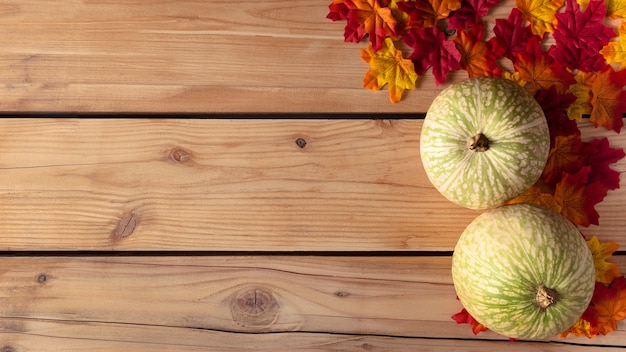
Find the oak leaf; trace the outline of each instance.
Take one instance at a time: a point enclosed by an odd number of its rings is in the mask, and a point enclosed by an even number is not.
[[[522,13],[525,19],[530,22],[532,31],[533,33],[543,37],[546,32],[552,32],[557,24],[557,20],[555,16],[557,12],[563,5],[565,0],[516,0],[516,6]]]
[[[626,318],[626,279],[622,276],[613,281],[609,287],[605,286],[603,283],[597,282],[595,288],[591,301],[590,307],[583,313],[582,319],[589,321],[591,325],[591,333],[606,335],[608,333],[617,329],[617,322]]]
[[[387,83],[390,96],[390,101],[393,103],[400,101],[405,90],[410,89],[415,89],[415,83],[418,77],[412,61],[403,57],[402,51],[398,50],[390,38],[386,38],[381,49],[375,52],[370,44],[366,50],[361,50],[361,58],[371,66],[364,78],[364,88],[375,90],[379,90]]]
[[[484,34],[484,24],[480,22],[464,31],[459,31],[453,40],[458,50],[461,54],[461,67],[468,72],[469,77],[488,76],[500,76],[502,71],[497,64],[497,59],[492,51],[488,48],[487,43],[483,40]]]
[[[592,85],[591,93],[592,95],[591,104],[593,108],[590,116],[590,120],[596,127],[602,126],[609,130],[613,130],[619,133],[623,125],[623,114],[626,113],[626,92],[623,88],[626,84],[626,70],[616,72],[609,66],[604,70],[599,72]]]
[[[610,284],[615,279],[622,276],[619,269],[618,265],[614,263],[606,261],[607,259],[611,257],[616,250],[619,249],[619,245],[613,242],[600,243],[597,237],[595,235],[586,241],[589,248],[592,254],[596,271],[596,281],[601,283]]]

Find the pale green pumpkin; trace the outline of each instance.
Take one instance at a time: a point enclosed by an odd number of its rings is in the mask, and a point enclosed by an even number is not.
[[[517,84],[502,78],[490,77],[478,77],[468,79],[444,89],[434,100],[426,114],[420,137],[420,152],[423,165],[429,179],[436,189],[450,201],[471,209],[485,209],[500,205],[522,193],[538,180],[545,166],[550,146],[549,130],[544,113],[534,97]]]
[[[495,332],[508,337],[524,339],[543,339],[553,337],[571,327],[588,306],[595,287],[595,269],[591,252],[579,231],[572,223],[558,213],[543,207],[527,204],[515,204],[495,208],[480,215],[466,228],[456,245],[453,256],[452,273],[455,289],[462,304],[476,320]]]

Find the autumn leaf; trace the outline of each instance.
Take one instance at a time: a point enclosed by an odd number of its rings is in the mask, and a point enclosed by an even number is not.
[[[445,83],[448,72],[452,70],[459,70],[461,55],[452,41],[446,40],[445,34],[436,28],[430,28],[413,28],[404,34],[403,38],[406,45],[413,49],[412,53],[408,58],[412,60],[415,66],[415,71],[421,75],[430,67],[432,67],[436,85]]]
[[[480,17],[485,16],[493,6],[497,5],[500,0],[461,0],[461,6],[458,10],[454,11],[449,15],[448,26],[450,28],[458,30],[463,30],[464,28],[468,28],[478,23]]]
[[[582,143],[580,134],[572,134],[574,135],[560,136],[556,136],[554,139],[554,145],[550,150],[544,170],[541,177],[543,181],[551,187],[554,187],[560,181],[563,176],[563,173],[576,173],[584,166],[580,158],[580,152],[582,147]]]
[[[619,245],[613,242],[600,243],[597,237],[595,235],[586,241],[589,248],[592,254],[596,271],[596,281],[601,283],[610,284],[615,279],[622,276],[617,264],[605,261],[612,256],[615,251],[619,248]]]
[[[379,51],[374,51],[371,44],[366,50],[361,50],[361,58],[370,65],[370,69],[366,74],[364,80],[364,87],[373,90],[379,90],[387,83],[390,96],[390,101],[394,103],[401,100],[403,93],[406,89],[415,89],[415,83],[418,77],[411,60],[404,58],[401,51],[395,48],[393,41],[389,37],[383,41],[383,46]]]
[[[617,322],[626,318],[626,279],[622,276],[613,281],[609,287],[605,286],[603,283],[597,282],[595,288],[591,301],[590,307],[584,312],[582,318],[590,322],[592,333],[605,335],[608,333],[617,329]]]
[[[409,24],[411,27],[424,28],[436,27],[437,22],[442,19],[447,18],[452,11],[458,10],[461,6],[461,0],[417,0],[413,1],[398,2],[398,8],[409,15],[410,19]]]
[[[559,334],[559,337],[564,338],[571,334],[577,337],[584,336],[589,338],[593,338],[598,335],[591,332],[591,323],[588,321],[581,318],[576,321],[572,327],[565,331]]]
[[[588,179],[588,183],[599,182],[609,189],[612,190],[619,188],[620,176],[620,172],[611,169],[610,165],[615,163],[622,159],[626,155],[623,149],[610,147],[609,142],[607,138],[598,138],[588,142],[584,143],[581,152],[583,164],[590,166],[591,168]]]
[[[530,22],[532,31],[533,33],[543,37],[546,32],[552,32],[557,24],[557,20],[555,16],[556,12],[563,6],[565,0],[516,0],[516,5],[523,15],[526,20]]]
[[[626,69],[626,21],[622,21],[622,22],[618,30],[618,40],[610,42],[603,47],[600,52],[607,62],[611,64],[614,63],[619,64],[618,70]]]
[[[367,33],[374,50],[379,50],[382,46],[383,40],[387,37],[396,36],[395,29],[396,21],[388,7],[381,5],[379,0],[343,0],[349,10],[347,17],[347,24],[345,28],[344,37],[347,42],[360,42]]]
[[[548,52],[554,58],[572,70],[581,70],[587,72],[599,71],[605,68],[607,64],[602,56],[598,54],[599,50],[615,36],[614,30],[610,27],[604,25],[603,21],[605,17],[606,7],[603,1],[594,0],[590,2],[585,11],[581,11],[580,7],[575,0],[566,0],[565,12],[555,14],[558,24],[553,34],[555,45],[551,46]]]
[[[570,85],[576,83],[572,73],[566,70],[564,66],[554,60],[555,59],[543,51],[538,40],[533,37],[528,42],[527,50],[523,52],[514,53],[516,59],[514,63],[515,70],[520,72],[520,77],[530,83],[533,93],[541,89],[546,89],[554,85],[559,93],[567,91]]]
[[[476,335],[481,332],[487,331],[487,327],[479,323],[469,314],[464,307],[460,312],[452,316],[452,319],[456,321],[458,325],[459,324],[471,324],[473,334]]]
[[[454,41],[458,50],[461,54],[461,67],[468,72],[469,77],[488,76],[500,76],[502,71],[496,62],[496,58],[492,51],[489,50],[486,43],[483,39],[484,33],[484,26],[481,21],[466,31],[459,31]]]
[[[575,224],[586,227],[599,224],[599,215],[595,209],[595,205],[603,200],[609,190],[600,182],[596,182],[589,184],[587,183],[590,170],[590,166],[584,166],[577,173],[573,174],[566,173],[557,184],[555,189],[554,196],[561,209],[560,213],[565,217]]]
[[[329,6],[329,12],[327,18],[335,21],[342,20],[346,20],[348,16],[349,10],[348,6],[344,2],[344,0],[334,0]]]
[[[592,99],[591,92],[591,88],[597,74],[594,72],[585,72],[579,71],[573,76],[577,83],[570,85],[568,92],[576,96],[576,100],[567,110],[567,115],[570,119],[579,121],[582,120],[583,115],[588,115],[592,112],[591,99]]]
[[[551,86],[547,89],[539,90],[534,96],[536,100],[540,105],[548,123],[551,140],[551,147],[555,146],[554,139],[557,136],[562,136],[574,134],[580,134],[577,123],[569,119],[565,112],[576,99],[574,95],[570,93],[558,93],[555,86]]]
[[[496,19],[493,31],[494,35],[489,41],[490,48],[497,57],[506,57],[511,60],[515,60],[513,53],[526,51],[529,39],[535,36],[538,40],[541,38],[532,33],[529,25],[525,25],[525,20],[522,14],[517,8],[513,8],[507,19]]]
[[[626,3],[622,0],[605,0],[607,9],[606,13],[607,17],[611,19],[615,19],[619,17],[625,18],[626,16]]]
[[[623,115],[626,111],[626,93],[623,89],[626,84],[626,70],[616,72],[609,65],[606,69],[600,72],[593,82],[591,92],[592,96],[591,103],[593,109],[590,116],[590,120],[596,127],[603,126],[609,130],[613,130],[619,133],[623,124]]]
[[[540,205],[553,210],[558,213],[562,212],[561,211],[561,207],[559,203],[550,191],[544,191],[543,187],[539,186],[540,181],[532,186],[527,190],[513,199],[507,202],[507,204],[515,204],[519,203]]]

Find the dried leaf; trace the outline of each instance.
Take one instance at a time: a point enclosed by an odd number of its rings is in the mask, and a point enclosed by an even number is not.
[[[619,245],[613,242],[600,243],[595,234],[592,238],[586,241],[589,248],[593,256],[594,264],[596,271],[596,281],[601,283],[610,284],[615,279],[622,276],[617,264],[607,261],[619,247]]]
[[[459,70],[461,55],[452,41],[446,40],[445,34],[436,28],[413,28],[404,34],[404,43],[414,50],[409,57],[414,63],[416,72],[420,75],[424,73],[429,67],[432,67],[436,85],[443,84],[446,80],[448,72],[452,70]]]
[[[516,6],[522,13],[525,19],[530,22],[532,31],[533,33],[543,37],[546,32],[552,32],[557,24],[556,13],[563,5],[565,0],[516,0]]]
[[[406,89],[415,89],[415,83],[418,77],[412,61],[404,58],[401,51],[395,48],[393,41],[388,38],[383,41],[383,46],[379,51],[374,51],[371,44],[366,50],[361,50],[361,58],[370,65],[370,69],[366,74],[364,80],[364,87],[374,90],[379,90],[387,83],[390,96],[390,101],[394,103],[401,100],[403,93]]]
[[[623,89],[626,84],[626,70],[615,72],[609,65],[606,69],[600,72],[593,82],[591,91],[592,95],[591,104],[593,108],[591,113],[590,120],[596,127],[603,126],[609,130],[613,130],[619,133],[623,124],[623,114],[626,113],[626,93]]]

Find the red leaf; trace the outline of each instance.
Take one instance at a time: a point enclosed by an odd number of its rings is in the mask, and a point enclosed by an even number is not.
[[[620,172],[611,169],[610,165],[622,159],[626,155],[623,149],[613,148],[609,147],[609,142],[606,137],[601,139],[595,139],[588,143],[585,143],[582,148],[582,162],[591,167],[588,179],[588,183],[599,182],[609,189],[612,190],[619,188]]]
[[[595,205],[603,200],[609,190],[601,182],[595,182],[588,184],[588,178],[591,167],[584,166],[575,174],[571,174],[565,173],[560,182],[556,185],[556,189],[554,195],[561,207],[561,214],[575,224],[586,227],[592,224],[599,225],[599,215],[595,209]]]
[[[592,333],[605,335],[608,333],[617,329],[617,321],[622,320],[626,318],[626,279],[622,276],[613,281],[611,285],[608,287],[601,283],[597,282],[595,287],[590,306],[583,314],[582,319],[589,321],[591,325],[591,329]]]
[[[495,36],[490,39],[490,44],[494,52],[499,57],[505,56],[511,60],[515,60],[514,53],[526,51],[529,39],[535,37],[538,41],[540,37],[532,33],[530,25],[525,25],[525,20],[522,14],[517,8],[513,8],[507,19],[496,19],[493,31]]]
[[[347,22],[345,29],[344,36],[345,40],[351,42],[359,42],[367,34],[374,50],[379,50],[383,44],[383,40],[387,37],[392,37],[396,35],[395,30],[396,21],[391,12],[390,8],[381,5],[379,0],[344,0],[345,5],[348,7]]]
[[[461,2],[461,7],[450,14],[448,24],[449,28],[460,30],[474,25],[478,23],[480,17],[485,16],[493,6],[498,4],[499,0],[465,0]]]
[[[554,139],[554,145],[550,150],[546,164],[541,177],[547,186],[554,187],[562,180],[564,173],[575,174],[584,166],[580,158],[582,143],[580,133],[564,136],[556,136]]]
[[[452,319],[456,321],[458,325],[459,324],[471,324],[473,334],[476,335],[481,332],[488,330],[485,326],[479,323],[469,314],[464,307],[460,312],[452,316]]]
[[[483,39],[484,35],[484,26],[481,21],[466,31],[459,31],[454,41],[458,50],[461,54],[461,67],[468,72],[469,77],[486,76],[501,76],[501,70],[497,64],[495,55],[488,47],[486,43]]]
[[[535,94],[535,98],[539,104],[540,104],[548,122],[551,139],[551,146],[554,146],[554,137],[580,133],[576,121],[570,120],[565,112],[576,99],[576,95],[569,93],[562,94],[557,91],[555,86],[550,86],[549,88],[540,90]]]
[[[526,51],[514,53],[515,58],[514,65],[516,71],[520,73],[520,77],[531,85],[533,92],[542,89],[546,89],[551,86],[555,86],[558,92],[566,92],[570,85],[576,83],[573,74],[565,69],[565,67],[543,51],[538,40],[534,37],[529,39]]]
[[[329,6],[329,12],[327,16],[327,18],[332,20],[335,21],[342,20],[346,20],[349,12],[349,10],[347,6],[344,2],[344,0],[333,0],[333,1]]]
[[[583,13],[575,0],[567,0],[565,12],[556,14],[558,24],[553,34],[556,44],[549,49],[549,54],[572,70],[578,69],[587,72],[602,71],[607,65],[603,56],[598,53],[616,34],[613,29],[603,24],[606,13],[606,8],[604,1],[594,0],[590,1]]]
[[[408,14],[410,18],[409,25],[411,27],[425,28],[436,27],[437,22],[440,20],[448,17],[451,11],[458,10],[461,6],[460,0],[416,0],[414,1],[403,1],[397,3],[398,9]]]
[[[409,57],[414,63],[416,72],[420,75],[424,73],[429,67],[433,67],[433,74],[435,78],[435,83],[439,85],[445,82],[448,72],[452,70],[459,70],[461,55],[453,42],[445,39],[445,34],[436,28],[432,27],[430,28],[413,28],[403,35],[404,43],[413,49],[412,53]]]

